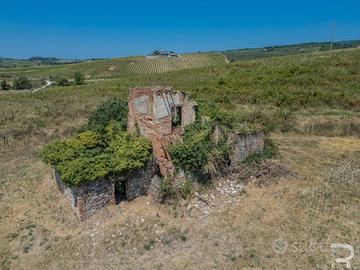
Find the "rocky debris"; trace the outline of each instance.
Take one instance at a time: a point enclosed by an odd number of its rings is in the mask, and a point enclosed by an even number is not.
[[[225,180],[222,178],[218,178],[223,180],[215,181],[214,186],[215,187],[212,192],[201,194],[195,192],[190,202],[187,207],[187,210],[190,216],[197,216],[201,218],[205,218],[213,212],[223,208],[223,206],[233,203],[235,198],[239,195],[244,192],[245,185],[237,180],[228,178]]]
[[[238,181],[235,181],[227,180],[223,182],[219,182],[215,188],[217,191],[224,195],[225,194],[232,196],[234,196],[244,191],[245,186],[243,183],[239,183]]]

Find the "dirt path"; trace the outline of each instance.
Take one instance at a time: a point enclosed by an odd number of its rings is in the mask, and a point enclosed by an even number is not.
[[[32,92],[36,92],[40,90],[44,89],[49,86],[53,84],[53,82],[49,80],[46,80],[46,84],[45,85],[31,91]]]
[[[227,56],[220,52],[217,53],[221,55],[224,57],[226,63],[230,63],[230,62],[227,57]]]
[[[46,88],[52,85],[55,82],[48,80],[46,80],[46,84],[38,88],[32,90],[28,89],[20,90],[0,90],[0,94],[8,94],[19,93],[34,92],[34,93]]]

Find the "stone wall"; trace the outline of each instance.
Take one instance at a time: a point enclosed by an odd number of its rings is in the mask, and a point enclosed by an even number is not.
[[[151,160],[153,161],[148,162],[147,166],[144,169],[135,171],[136,172],[131,173],[126,176],[127,185],[126,186],[127,200],[132,200],[136,198],[147,194],[151,183],[151,178],[152,180],[153,176],[158,174],[159,172],[159,167],[155,160]]]
[[[97,211],[109,205],[115,205],[114,188],[114,184],[108,179],[101,179],[96,181],[85,184],[77,188],[78,190],[78,215],[80,220],[82,221],[89,217]]]
[[[245,134],[239,133],[240,134],[233,133],[228,137],[231,148],[231,154],[230,159],[232,163],[236,163],[242,161],[252,154],[258,154],[262,152],[264,148],[264,139],[265,135],[263,131],[256,131],[258,132],[244,133]]]
[[[130,90],[128,125],[129,131],[139,131],[141,136],[148,138],[152,142],[153,152],[157,160],[162,175],[172,174],[175,170],[167,149],[169,145],[181,139],[181,135],[185,126],[195,121],[197,104],[182,92],[175,91],[170,87],[146,87],[144,88],[134,88]],[[172,120],[180,108],[181,122],[179,127],[173,127]]]
[[[63,182],[61,178],[60,173],[55,170],[55,180],[59,189],[70,203],[70,205],[73,209],[80,221],[84,220],[90,216],[98,210],[107,206],[108,205],[115,204],[114,191],[114,184],[107,179],[100,179],[96,181],[88,183],[82,185],[77,187],[68,185]]]
[[[62,180],[59,172],[55,170],[54,171],[54,177],[57,185],[59,189],[63,194],[69,201],[71,205],[72,208],[77,211],[77,190],[75,187],[71,187],[65,184]]]
[[[182,112],[182,117],[181,126],[184,127],[189,124],[194,123],[196,119],[197,103],[189,98],[187,95],[184,95],[183,101]]]
[[[76,187],[70,186],[64,183],[61,178],[60,173],[55,170],[54,177],[58,187],[70,204],[80,221],[83,221],[99,210],[109,205],[115,205],[115,190],[114,183],[120,181],[126,181],[126,190],[127,200],[132,200],[140,196],[146,195],[150,186],[152,178],[159,173],[159,168],[154,158],[148,162],[145,168],[136,171],[125,175],[113,176],[84,184]]]

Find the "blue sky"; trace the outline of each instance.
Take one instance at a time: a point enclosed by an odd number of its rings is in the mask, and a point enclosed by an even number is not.
[[[331,23],[336,22],[336,40],[360,39],[360,0],[310,0],[236,1],[228,0],[216,1],[210,0],[154,1],[68,0],[0,0],[0,56],[7,57],[26,58],[32,56],[52,56],[66,58],[112,57],[144,54],[160,48],[182,52],[216,50],[286,44],[304,42],[330,40]]]

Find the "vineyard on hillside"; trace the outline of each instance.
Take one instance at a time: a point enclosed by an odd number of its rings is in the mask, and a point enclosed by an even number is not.
[[[85,63],[89,66],[84,71],[88,79],[109,79],[124,78],[164,72],[175,71],[185,69],[210,66],[225,63],[224,57],[217,54],[189,54],[178,57],[165,57],[151,58],[141,57],[123,58],[104,61],[96,63]]]
[[[129,78],[139,76],[193,68],[203,67],[207,67],[226,63],[224,56],[220,54],[212,53],[203,53],[201,54],[183,54],[178,57],[161,57],[149,58],[142,56],[137,57],[117,58],[106,60],[100,60],[71,64],[46,67],[36,67],[24,69],[20,68],[16,69],[0,69],[0,76],[13,75],[11,76],[21,75],[32,76],[36,77],[61,76],[72,78],[76,71],[80,71],[85,75],[87,80]]]

